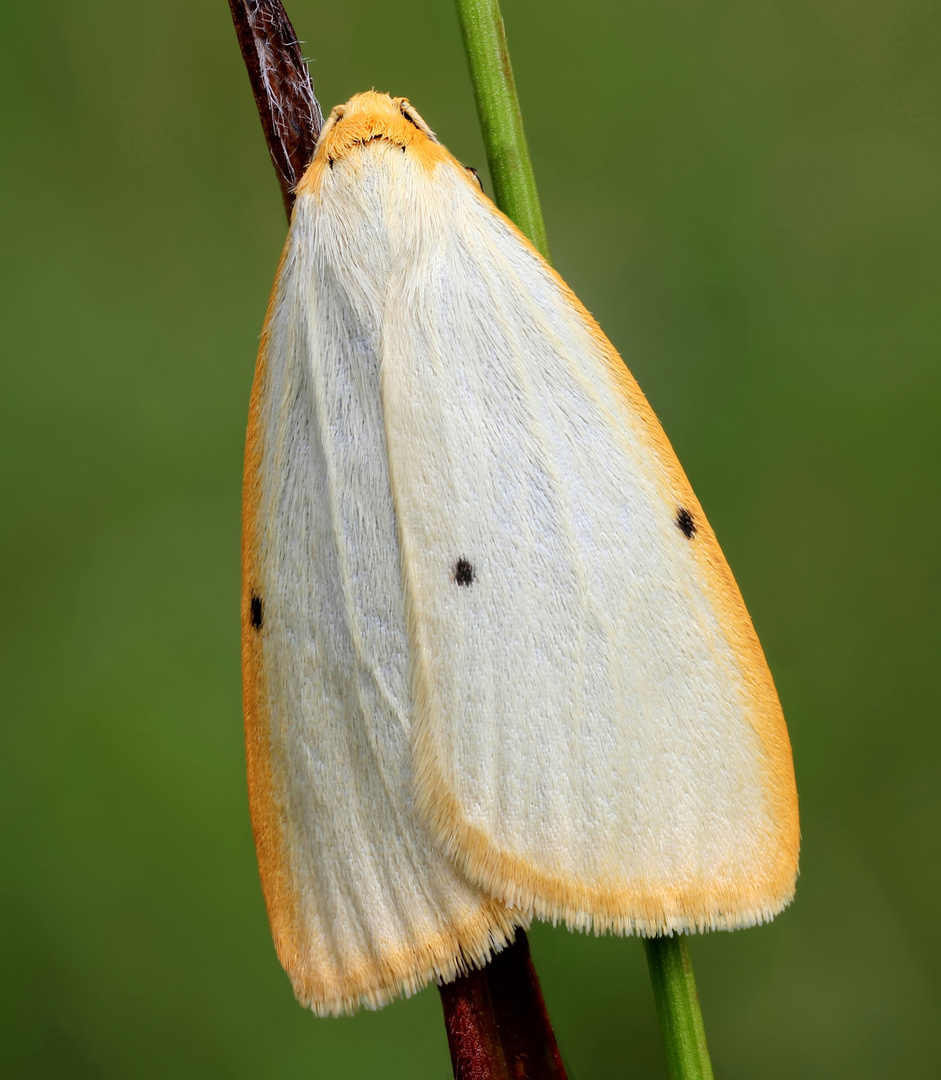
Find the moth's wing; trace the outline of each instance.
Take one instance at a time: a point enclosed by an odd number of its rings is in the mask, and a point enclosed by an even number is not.
[[[406,580],[416,713],[414,739],[419,805],[432,830],[468,875],[496,896],[544,918],[648,934],[746,925],[772,917],[793,895],[799,842],[795,785],[788,736],[769,670],[730,570],[670,445],[637,385],[587,312],[516,230],[455,173],[446,207],[437,184],[430,227],[414,226],[407,245],[412,254],[388,300],[382,358],[383,405]]]
[[[246,460],[243,544],[243,670],[251,812],[265,897],[278,953],[300,999],[320,1013],[340,1013],[411,992],[435,977],[450,978],[511,938],[521,919],[489,899],[446,858],[414,815],[406,636],[399,557],[380,413],[376,337],[326,271],[300,206],[272,296],[253,389]]]

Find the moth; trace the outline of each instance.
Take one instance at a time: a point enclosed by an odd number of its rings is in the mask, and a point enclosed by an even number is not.
[[[268,309],[252,392],[245,463],[242,608],[244,695],[251,813],[265,898],[277,951],[300,1000],[324,1015],[372,1007],[485,962],[534,917],[575,928],[650,935],[743,927],[771,919],[794,895],[799,845],[797,799],[789,739],[769,669],[727,562],[661,426],[618,354],[569,288],[447,151],[408,101],[370,92],[332,110],[302,181]]]

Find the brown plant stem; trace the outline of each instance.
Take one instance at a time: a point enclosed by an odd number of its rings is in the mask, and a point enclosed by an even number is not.
[[[519,929],[515,941],[493,957],[485,967],[439,987],[445,1018],[455,1080],[566,1080],[566,1073],[547,1012],[525,932]]]
[[[280,0],[229,0],[230,9],[270,154],[277,173],[286,212],[289,220],[294,199],[294,190],[311,160],[324,119],[292,25]]]

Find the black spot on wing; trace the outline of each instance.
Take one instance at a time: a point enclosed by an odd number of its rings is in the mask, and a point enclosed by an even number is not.
[[[460,586],[467,587],[471,585],[475,579],[475,571],[473,565],[465,558],[461,557],[456,562],[453,568],[452,576],[455,583]]]
[[[256,594],[253,594],[250,601],[250,619],[252,627],[257,631],[262,629],[263,623],[263,606],[261,597]]]
[[[677,526],[687,539],[692,539],[695,534],[697,529],[692,516],[689,510],[683,507],[679,507],[677,511],[675,522]]]

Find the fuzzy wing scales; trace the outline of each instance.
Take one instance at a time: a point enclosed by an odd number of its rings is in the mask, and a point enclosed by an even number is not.
[[[272,298],[253,393],[246,465],[244,541],[243,652],[251,808],[265,895],[277,948],[300,999],[319,1012],[340,1013],[414,991],[433,978],[451,978],[471,963],[480,963],[512,936],[521,919],[489,899],[446,858],[414,813],[404,600],[379,398],[376,322],[330,273],[323,229],[312,229],[313,208],[300,204]]]
[[[382,399],[407,588],[415,719],[413,742],[419,803],[432,831],[472,879],[512,906],[569,924],[649,933],[745,925],[771,917],[793,894],[797,853],[796,799],[787,733],[767,666],[725,559],[658,422],[616,353],[572,294],[515,230],[455,173],[447,186],[439,175],[426,216],[398,215],[393,250],[408,250],[388,294],[382,345]]]

